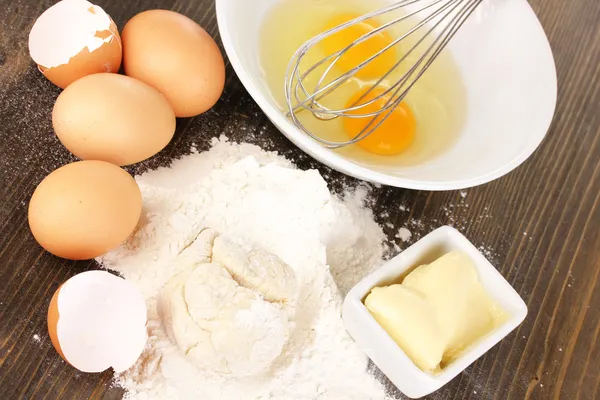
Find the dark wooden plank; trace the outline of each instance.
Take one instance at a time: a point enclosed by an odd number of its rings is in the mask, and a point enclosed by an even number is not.
[[[399,227],[407,225],[413,233],[412,242],[441,224],[453,224],[482,249],[528,303],[530,314],[519,329],[431,399],[600,399],[600,285],[600,114],[600,3],[596,0],[534,0],[530,1],[547,32],[555,55],[559,80],[559,100],[555,122],[541,147],[525,164],[507,176],[489,184],[469,190],[465,199],[457,192],[432,193],[389,188],[374,188],[370,196],[377,220],[384,225],[386,234],[401,247],[407,246],[394,237]],[[52,105],[59,91],[39,76],[27,53],[27,36],[34,19],[54,1],[0,0],[0,191],[0,399],[121,398],[122,391],[110,385],[111,374],[82,374],[65,364],[53,349],[46,332],[46,310],[53,291],[70,276],[95,266],[91,263],[60,260],[40,250],[28,230],[26,212],[29,198],[36,185],[50,171],[74,159],[55,139],[49,119]],[[194,142],[200,150],[208,147],[207,139],[221,133],[277,151],[295,160],[301,168],[318,168],[334,190],[359,182],[323,167],[294,147],[267,120],[246,93],[229,66],[225,94],[213,110],[197,118],[179,121],[176,136],[170,145],[156,157],[133,168],[133,173],[167,164],[173,158],[186,153]],[[98,1],[120,26],[143,9],[162,8],[177,10],[199,22],[214,36],[218,37],[213,0],[175,0],[129,1],[108,0]]]

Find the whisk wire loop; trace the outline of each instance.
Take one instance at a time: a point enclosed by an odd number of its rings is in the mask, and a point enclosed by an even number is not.
[[[338,148],[356,143],[375,132],[395,110],[483,0],[402,0],[378,10],[365,14],[326,31],[308,40],[296,51],[287,68],[284,90],[288,110],[287,114],[295,125],[309,136],[329,148]],[[383,54],[400,45],[411,36],[421,31],[425,31],[397,61],[358,98],[344,108],[336,109],[326,107],[322,101],[353,78],[356,74]],[[343,48],[329,55],[302,71],[301,64],[309,52],[330,36],[370,19],[379,17],[411,5],[417,7],[413,11],[397,16],[364,34]],[[421,14],[430,11],[420,21],[405,32],[400,34],[388,44],[338,76],[328,79],[339,65],[339,61],[356,46],[402,22]],[[347,118],[372,118],[358,134],[346,141],[333,141],[322,138],[307,128],[297,116],[302,112],[309,112],[317,118],[324,120],[332,120],[340,117]],[[427,46],[412,64],[405,68],[405,72],[392,85],[386,83],[392,74],[405,64],[418,49]],[[320,73],[312,90],[308,87],[309,77],[316,73]],[[367,97],[376,89],[382,87],[382,91],[371,98]],[[383,101],[383,105],[372,112],[370,107]],[[437,36],[428,43],[425,41],[437,32]],[[324,68],[323,72],[319,72],[319,68]]]

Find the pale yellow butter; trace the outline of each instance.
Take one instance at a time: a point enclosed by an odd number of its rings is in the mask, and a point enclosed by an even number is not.
[[[402,283],[384,287],[374,287],[365,300],[365,305],[376,320],[420,369],[427,372],[436,372],[455,358],[466,348],[501,324],[506,318],[506,313],[490,297],[483,288],[472,260],[464,253],[457,251],[451,251],[430,264],[420,266],[406,276]]]

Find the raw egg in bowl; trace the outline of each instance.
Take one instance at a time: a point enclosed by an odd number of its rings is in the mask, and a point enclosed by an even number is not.
[[[280,131],[297,146],[319,161],[343,173],[368,181],[405,188],[428,190],[455,190],[483,184],[507,174],[526,160],[541,143],[551,123],[556,105],[557,85],[554,59],[544,31],[526,0],[484,0],[469,17],[444,50],[385,122],[363,141],[338,149],[327,148],[309,136],[288,117],[284,93],[286,67],[293,54],[307,39],[358,16],[392,3],[388,0],[257,0],[250,2],[235,0],[216,0],[216,7],[220,34],[229,59],[240,80],[261,109]],[[345,108],[363,95],[394,63],[408,52],[405,40],[356,75],[332,101],[335,107]],[[322,121],[305,111],[299,122],[326,140],[339,141],[349,140],[364,128],[365,123],[359,119],[338,118],[334,121]],[[319,44],[322,57],[309,60],[309,65],[344,46],[369,30],[376,29],[387,22],[384,18],[356,26]],[[388,30],[356,47],[337,63],[339,67],[349,68],[366,55],[367,47],[381,49],[396,39],[399,31]],[[369,107],[382,107],[377,101],[386,101],[384,96],[378,100],[373,97]],[[382,82],[383,93],[394,81],[392,75],[389,82]],[[413,5],[421,8],[427,0],[422,0]],[[403,12],[412,13],[411,4]]]

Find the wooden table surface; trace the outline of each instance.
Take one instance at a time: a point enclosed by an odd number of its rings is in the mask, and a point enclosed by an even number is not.
[[[413,240],[442,224],[453,224],[483,250],[529,305],[529,315],[519,328],[431,399],[597,399],[600,395],[600,236],[600,0],[531,0],[531,4],[546,30],[556,57],[559,83],[559,98],[555,120],[543,144],[525,164],[507,176],[492,183],[462,192],[423,192],[383,187],[373,189],[372,200],[375,213],[391,240],[403,247],[407,245],[394,236],[402,225],[413,231]],[[123,391],[110,385],[111,373],[81,374],[69,366],[56,354],[47,335],[46,314],[51,295],[69,276],[97,266],[94,262],[75,262],[59,259],[41,250],[30,233],[27,224],[27,203],[38,182],[52,170],[74,159],[53,135],[50,118],[51,108],[59,91],[41,76],[28,56],[27,35],[36,17],[55,1],[19,0],[0,0],[0,399],[119,399]],[[175,139],[160,155],[132,169],[132,173],[168,164],[170,160],[189,151],[192,142],[206,150],[210,137],[224,133],[233,139],[247,141],[277,150],[295,160],[303,168],[318,168],[334,186],[356,182],[316,163],[287,141],[265,118],[228,66],[228,78],[224,96],[211,112],[193,119],[179,121]],[[147,1],[97,0],[121,28],[133,15],[145,9],[166,8],[181,12],[205,27],[213,36],[218,37],[213,0]]]

